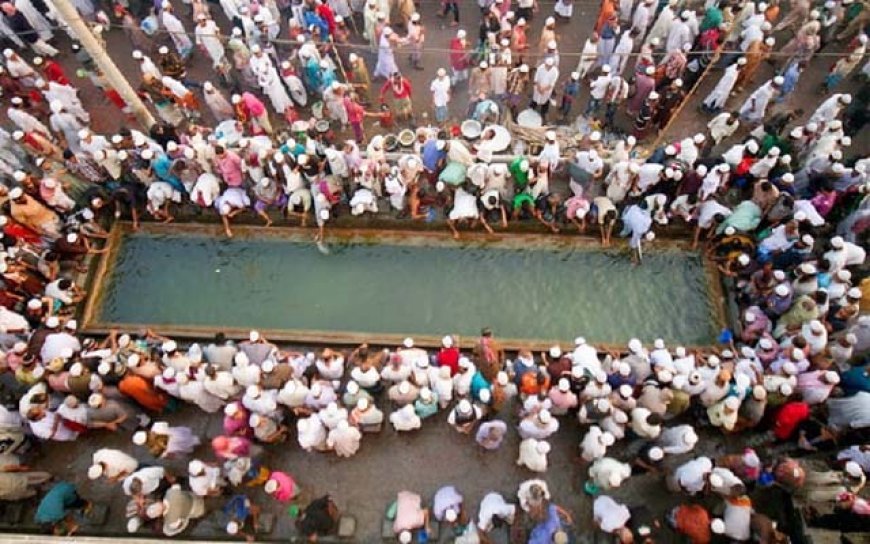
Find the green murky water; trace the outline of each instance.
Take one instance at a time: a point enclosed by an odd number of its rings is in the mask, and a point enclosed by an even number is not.
[[[302,329],[375,333],[476,335],[482,326],[491,326],[500,337],[570,341],[579,334],[594,342],[623,342],[635,335],[647,342],[657,337],[688,344],[711,343],[715,333],[701,260],[694,254],[675,250],[649,251],[642,267],[632,267],[625,253],[580,249],[567,251],[465,247],[432,247],[367,244],[331,244],[328,256],[320,253],[311,242],[264,240],[227,240],[201,236],[136,234],[124,238],[111,276],[106,283],[98,320],[105,322],[271,329]]]

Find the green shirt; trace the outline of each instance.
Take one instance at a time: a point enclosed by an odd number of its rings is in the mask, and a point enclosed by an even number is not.
[[[528,171],[523,171],[520,166],[522,162],[527,160],[524,156],[517,156],[509,165],[508,169],[517,187],[522,188],[526,187],[528,185],[529,177]]]

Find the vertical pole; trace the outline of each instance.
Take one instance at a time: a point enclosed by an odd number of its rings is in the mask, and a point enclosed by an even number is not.
[[[93,35],[90,29],[82,19],[70,0],[53,0],[54,5],[62,18],[103,73],[111,86],[117,91],[124,101],[132,110],[140,124],[147,129],[155,124],[155,120],[140,98],[105,50]]]

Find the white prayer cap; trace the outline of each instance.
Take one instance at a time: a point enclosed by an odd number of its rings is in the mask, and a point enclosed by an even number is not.
[[[90,480],[95,480],[99,478],[103,475],[104,470],[102,464],[92,464],[87,471],[87,475]]]
[[[268,479],[264,486],[265,493],[271,494],[277,491],[278,487],[278,481],[274,479]]]
[[[173,340],[166,340],[162,345],[162,351],[165,353],[170,353],[176,351],[178,348],[177,343]]]
[[[556,139],[556,135],[555,131],[549,130],[545,132],[545,139],[549,141],[555,141]]]
[[[776,40],[774,37],[770,36],[764,40],[764,42],[767,46],[771,47],[776,44]]]
[[[399,535],[399,540],[400,544],[410,544],[412,541],[412,535],[410,531],[404,530],[406,531],[402,531]]]
[[[656,338],[654,342],[654,348],[660,350],[665,348],[665,344],[663,339],[659,338]]]
[[[675,155],[677,151],[675,146],[673,145],[667,145],[665,149],[665,154],[671,156],[671,155]]]
[[[549,356],[556,359],[561,357],[562,356],[562,352],[561,348],[557,345],[556,345],[549,347]]]
[[[642,350],[642,345],[640,340],[636,338],[632,338],[628,343],[628,349],[632,352],[636,353]]]
[[[549,410],[545,409],[543,409],[538,413],[538,418],[540,422],[545,424],[549,423],[552,419],[552,415]]]
[[[838,373],[834,371],[826,371],[823,375],[825,381],[829,384],[835,385],[840,382],[840,377]]]
[[[845,471],[850,477],[855,478],[860,478],[863,474],[863,470],[857,462],[849,460],[845,465]]]
[[[491,393],[489,389],[484,388],[479,391],[479,399],[481,403],[488,404],[491,400]]]
[[[499,371],[497,375],[496,380],[499,385],[503,386],[507,385],[507,384],[509,380],[508,374],[504,371]]]
[[[158,48],[158,53],[164,55],[169,53],[169,50],[167,46],[162,46]]]
[[[593,131],[590,135],[590,141],[595,142],[600,141],[602,137],[602,133],[599,131]]]
[[[750,262],[751,259],[750,259],[749,255],[745,254],[746,253],[741,253],[738,257],[738,263],[743,266],[747,266]]]
[[[550,26],[555,24],[555,18],[551,16],[545,20],[545,26]]]
[[[270,358],[263,361],[261,365],[261,370],[265,373],[270,373],[275,370],[276,362]]]
[[[188,467],[188,471],[190,475],[198,475],[202,473],[205,469],[205,465],[200,459],[194,459],[189,462]]]
[[[631,385],[627,384],[622,384],[618,389],[620,396],[626,399],[633,397],[633,389]]]
[[[55,328],[59,326],[59,320],[57,316],[51,316],[46,319],[46,327],[49,328]]]
[[[132,438],[132,442],[136,445],[141,446],[145,444],[147,440],[147,433],[144,431],[137,431]]]
[[[256,413],[250,415],[248,423],[249,423],[249,426],[253,428],[258,426],[262,421],[262,416]]]
[[[560,378],[558,382],[558,389],[563,392],[568,392],[570,388],[570,383],[568,379],[566,378]]]
[[[128,533],[134,533],[138,531],[141,527],[142,523],[141,519],[137,516],[128,519],[126,527]]]
[[[9,197],[11,200],[15,200],[23,196],[23,189],[19,187],[15,187],[9,191]],[[22,181],[17,179],[19,173],[24,174],[20,171],[15,171],[16,181]]]
[[[769,350],[773,348],[773,342],[770,338],[764,337],[766,338],[762,338],[759,342],[759,346],[764,350]]]
[[[436,73],[438,77],[445,77],[447,74],[446,70],[443,68],[438,68],[437,72]]]
[[[246,392],[246,396],[257,399],[261,394],[261,390],[258,385],[254,384],[247,387]]]
[[[463,29],[459,29],[457,32],[456,36],[460,39],[464,39],[466,36],[466,31]]]
[[[233,104],[237,104],[240,103],[242,99],[241,95],[237,94],[233,94],[231,97],[231,101]]]
[[[657,446],[654,446],[649,450],[648,455],[649,459],[653,461],[658,461],[662,460],[664,456],[664,452],[662,448]]]
[[[550,67],[554,66],[555,62],[556,61],[552,58],[554,57],[547,57],[545,60],[544,64],[548,67]]]
[[[844,94],[840,96],[840,100],[843,104],[848,105],[852,102],[852,98],[850,94]]]
[[[862,292],[860,288],[856,287],[853,287],[848,290],[846,294],[847,298],[856,300],[860,300],[862,297]]]
[[[605,65],[601,67],[601,69],[602,73],[607,74],[611,72],[611,68],[609,65]]]
[[[468,414],[472,412],[472,407],[470,402],[466,399],[462,399],[458,404],[457,408],[459,412],[463,414]]]
[[[645,70],[645,74],[650,76],[654,75],[655,71],[655,68],[652,66],[648,66]]]
[[[366,397],[360,397],[359,399],[358,397],[356,404],[356,408],[361,411],[366,411],[369,407],[369,399]]]
[[[410,391],[410,383],[407,381],[403,381],[398,384],[398,389],[399,393],[403,395],[407,395]]]
[[[154,158],[154,153],[152,149],[148,148],[142,151],[140,157],[145,160],[150,160]]]
[[[225,405],[224,410],[224,415],[231,417],[237,414],[240,410],[238,402],[232,402]]]

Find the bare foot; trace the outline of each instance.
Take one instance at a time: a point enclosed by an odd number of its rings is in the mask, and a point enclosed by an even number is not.
[[[273,225],[273,221],[270,219],[268,219],[264,225],[264,227],[269,227]]]
[[[227,228],[226,230],[225,228],[225,233],[228,238],[232,238],[233,236],[233,231],[232,233],[231,229]]]
[[[455,240],[459,240],[460,238],[460,234],[458,232],[454,232],[453,235],[452,235]]]

